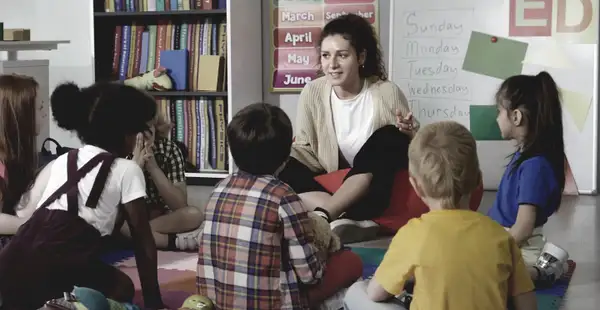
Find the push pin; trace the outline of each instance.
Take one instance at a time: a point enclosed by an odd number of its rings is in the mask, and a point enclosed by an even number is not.
[[[496,43],[498,39],[496,38],[498,37],[493,36],[492,38],[491,36],[491,41],[492,43]]]

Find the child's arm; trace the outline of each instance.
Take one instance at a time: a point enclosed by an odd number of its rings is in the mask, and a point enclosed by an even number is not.
[[[513,238],[509,239],[510,246],[510,250],[512,257],[512,272],[509,279],[509,294],[513,299],[516,310],[533,310],[537,309],[537,301],[535,295],[533,282],[522,257],[521,251]]]
[[[22,218],[4,213],[0,213],[0,235],[14,235],[20,227],[22,225],[29,219],[27,218]]]
[[[413,219],[399,230],[393,239],[386,253],[382,262],[375,272],[373,279],[370,280],[367,289],[367,294],[372,301],[379,302],[384,301],[403,292],[405,282],[413,277],[415,268],[414,261],[420,245],[418,236],[422,234],[417,231],[419,219]],[[411,249],[409,252],[405,249]]]
[[[515,222],[509,231],[519,245],[531,236],[536,225],[537,213],[551,214],[555,211],[559,204],[561,192],[559,185],[554,174],[553,169],[548,161],[542,157],[534,157],[523,162],[519,167],[515,173],[519,174],[517,201],[519,208]]]
[[[124,173],[122,184],[121,201],[124,205],[125,217],[131,232],[134,248],[135,257],[143,293],[145,307],[153,309],[159,309],[163,307],[162,301],[159,288],[157,274],[157,250],[150,226],[147,207],[144,200],[145,194],[145,182],[142,170],[137,165],[133,165]]]
[[[15,209],[16,211],[16,216],[0,213],[0,234],[7,235],[14,235],[20,227],[23,224],[28,220],[36,209],[46,187],[50,174],[50,168],[54,162],[51,162],[45,166],[36,177],[33,185],[28,192],[24,194]],[[0,202],[0,211],[3,205]]]
[[[185,176],[185,162],[180,150],[175,145],[169,152],[165,154],[165,164],[168,168],[164,171],[161,169],[153,155],[149,157],[146,164],[146,168],[156,186],[160,196],[171,210],[176,210],[187,206],[187,186]]]
[[[524,204],[519,206],[517,217],[515,224],[509,229],[510,234],[512,235],[515,240],[517,244],[520,244],[528,239],[532,234],[535,227],[536,215],[536,207],[528,204]]]
[[[309,284],[314,284],[322,277],[324,270],[324,262],[319,260],[316,254],[318,251],[313,242],[313,238],[312,233],[304,229],[311,224],[306,209],[302,204],[299,197],[294,194],[282,198],[279,210],[279,216],[283,223],[283,238],[288,241],[289,257],[296,274],[302,283]]]

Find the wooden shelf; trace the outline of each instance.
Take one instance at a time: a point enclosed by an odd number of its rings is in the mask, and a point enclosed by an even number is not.
[[[17,60],[17,52],[22,51],[28,51],[51,50],[56,50],[59,44],[68,44],[71,42],[67,40],[61,40],[57,41],[0,41],[0,51],[4,51],[8,52],[8,60]]]
[[[191,172],[186,173],[187,185],[200,186],[214,186],[219,182],[227,177],[230,174],[226,172]]]
[[[218,171],[214,172],[189,172],[185,174],[189,177],[211,178],[214,179],[222,179],[226,178],[229,174],[228,172],[224,171]]]
[[[157,11],[135,12],[95,12],[93,17],[100,18],[130,17],[158,16],[163,17],[188,16],[203,16],[226,15],[226,9],[214,9],[212,10],[197,10],[175,11]]]
[[[220,92],[198,91],[152,91],[148,93],[150,93],[155,97],[227,97],[227,92]]]

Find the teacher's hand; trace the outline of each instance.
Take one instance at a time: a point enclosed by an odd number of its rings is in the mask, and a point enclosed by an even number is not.
[[[400,110],[396,110],[396,125],[400,131],[406,134],[410,137],[412,138],[414,135],[414,118],[412,112],[410,112],[405,116],[403,116]]]

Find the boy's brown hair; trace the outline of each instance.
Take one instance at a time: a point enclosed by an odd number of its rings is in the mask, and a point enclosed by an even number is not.
[[[469,130],[459,123],[452,121],[444,121],[431,124],[419,130],[410,144],[408,153],[409,159],[409,171],[411,176],[416,179],[424,196],[442,201],[443,208],[448,209],[459,208],[462,199],[469,196],[481,181],[481,176],[475,140]]]

